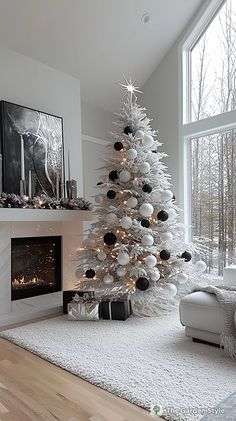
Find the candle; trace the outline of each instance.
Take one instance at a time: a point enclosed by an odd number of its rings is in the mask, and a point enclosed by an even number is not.
[[[64,152],[62,147],[61,156],[61,198],[64,198],[65,194],[65,188],[64,183],[65,185],[64,178]]]
[[[56,175],[56,199],[59,200],[60,193],[59,190],[59,174],[57,170]]]
[[[21,180],[24,181],[25,181],[25,165],[24,148],[24,140],[22,135],[20,135],[21,141]]]
[[[68,180],[70,181],[71,178],[70,173],[70,152],[68,149]]]
[[[30,199],[32,196],[32,175],[31,170],[29,170],[28,181],[28,195]]]

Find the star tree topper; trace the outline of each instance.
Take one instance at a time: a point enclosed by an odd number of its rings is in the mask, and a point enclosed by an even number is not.
[[[123,76],[125,83],[125,84],[120,83],[119,85],[123,88],[125,92],[124,91],[124,96],[127,96],[128,99],[130,104],[131,104],[133,100],[133,96],[135,101],[137,100],[137,96],[136,96],[135,92],[140,93],[142,93],[143,92],[138,89],[140,87],[136,86],[135,85],[135,80],[132,81],[130,76],[129,80],[128,80]]]

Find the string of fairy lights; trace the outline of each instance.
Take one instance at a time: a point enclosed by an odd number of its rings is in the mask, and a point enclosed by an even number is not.
[[[178,210],[173,193],[170,188],[169,177],[166,173],[166,166],[161,162],[165,154],[157,150],[160,144],[155,138],[156,132],[150,128],[150,121],[145,114],[144,109],[137,105],[137,98],[136,94],[141,92],[132,80],[125,80],[125,84],[120,84],[125,91],[126,101],[116,124],[116,130],[112,147],[114,152],[109,159],[105,159],[107,172],[97,184],[101,191],[96,197],[98,221],[92,225],[91,232],[78,252],[81,261],[76,274],[79,279],[76,287],[89,288],[102,286],[113,288],[120,287],[125,292],[145,291],[152,287],[157,286],[173,296],[177,294],[177,286],[170,281],[174,278],[180,285],[188,280],[192,265],[192,250],[190,245],[185,245],[182,239],[180,225],[178,221]],[[206,267],[204,261],[198,261],[193,270],[203,272]],[[81,277],[81,267],[85,271]],[[190,268],[185,270],[188,263]]]

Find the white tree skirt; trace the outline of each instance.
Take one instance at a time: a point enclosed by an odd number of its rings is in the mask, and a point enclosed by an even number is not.
[[[149,409],[151,405],[159,403],[165,408],[172,407],[174,412],[170,420],[200,420],[204,414],[200,409],[212,408],[229,395],[236,389],[236,363],[229,359],[222,350],[211,346],[194,343],[185,337],[184,329],[180,324],[176,309],[171,315],[154,318],[141,319],[132,317],[125,322],[115,321],[83,322],[69,322],[65,316],[55,318],[2,332],[1,336],[84,379],[140,406]],[[178,408],[187,413],[189,408],[200,408],[198,415],[178,414]]]

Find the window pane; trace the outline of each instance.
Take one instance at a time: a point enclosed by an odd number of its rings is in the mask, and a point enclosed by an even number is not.
[[[191,140],[192,187],[191,195],[192,201],[192,232],[194,241],[202,243],[210,249],[204,254],[204,259],[208,266],[209,273],[222,276],[223,271],[223,267],[236,262],[235,254],[236,239],[236,235],[235,231],[236,227],[236,130],[228,131]]]
[[[191,120],[195,121],[225,112],[234,110],[236,107],[236,0],[226,0],[222,7],[205,32],[191,51]]]

